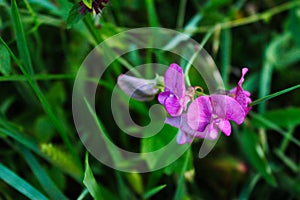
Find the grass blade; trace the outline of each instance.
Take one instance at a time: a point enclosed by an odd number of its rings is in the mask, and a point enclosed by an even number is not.
[[[0,73],[1,73],[6,76],[8,76],[10,74],[11,70],[10,58],[9,53],[5,47],[1,46],[0,47]]]
[[[151,27],[158,27],[160,26],[158,21],[157,14],[155,9],[154,0],[146,0],[146,1],[148,16],[149,23]]]
[[[178,28],[182,28],[184,22],[185,12],[186,8],[187,0],[181,0],[180,2],[178,14],[177,20],[177,24],[176,27]]]
[[[85,171],[84,178],[83,182],[84,184],[87,188],[89,192],[92,196],[94,199],[99,200],[104,199],[100,188],[95,179],[92,171],[89,165],[88,157],[88,153],[86,153],[85,162]]]
[[[41,185],[46,193],[53,199],[67,200],[66,199],[68,198],[64,196],[64,195],[57,187],[52,180],[47,174],[38,162],[34,156],[34,155],[30,154],[32,153],[24,147],[20,145],[19,150],[20,148],[20,152],[23,156]]]
[[[270,92],[272,76],[273,67],[271,63],[267,61],[265,61],[264,65],[261,71],[260,83],[259,90],[259,97],[261,98],[267,96]],[[261,113],[265,112],[266,108],[266,103],[264,102],[260,104],[258,108],[259,112],[260,113]]]
[[[44,95],[40,89],[38,85],[32,78],[30,75],[23,66],[18,59],[11,50],[2,38],[0,36],[0,41],[9,52],[11,56],[16,63],[17,64],[29,83],[38,98],[44,109],[53,123],[60,135],[63,141],[66,146],[70,151],[72,155],[74,160],[77,162],[78,166],[82,166],[79,164],[81,163],[75,151],[74,147],[69,140],[67,131],[62,123],[63,122],[59,119],[58,119],[56,115],[51,108],[50,104],[49,104]]]
[[[8,168],[1,163],[0,164],[0,179],[2,180],[21,193],[30,199],[35,200],[47,200],[48,198],[46,197],[35,188],[32,186],[26,181],[20,177]]]
[[[188,165],[189,161],[191,158],[191,151],[190,149],[186,152],[186,156],[182,170],[180,174],[178,183],[174,198],[174,200],[181,200],[183,196],[185,185],[184,177],[184,173],[186,172]]]
[[[222,31],[221,36],[221,71],[222,77],[225,87],[227,86],[228,82],[229,75],[230,71],[231,53],[231,31],[230,29],[226,29]]]
[[[168,185],[165,184],[163,185],[161,185],[154,188],[148,191],[144,194],[143,199],[148,199],[160,191]]]
[[[33,69],[31,60],[28,48],[27,49],[28,46],[26,41],[23,27],[21,22],[20,17],[18,10],[17,3],[16,5],[16,0],[12,0],[11,3],[11,15],[13,23],[14,28],[16,33],[16,37],[18,50],[20,54],[21,59],[24,64],[24,66],[26,70],[29,74],[33,74]]]

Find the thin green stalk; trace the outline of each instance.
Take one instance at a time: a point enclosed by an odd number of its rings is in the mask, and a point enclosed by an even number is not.
[[[178,200],[182,199],[183,194],[185,185],[183,184],[185,183],[184,178],[184,173],[186,172],[189,160],[191,159],[191,151],[189,148],[186,153],[186,158],[185,158],[183,167],[180,173],[179,179],[178,181],[177,188],[175,193],[174,200]]]
[[[259,88],[259,98],[265,97],[265,96],[269,95],[271,89],[271,85],[273,69],[273,65],[267,60],[266,60],[261,71],[260,81]],[[264,113],[266,109],[266,102],[261,102],[259,106],[258,105],[258,109],[260,113]]]
[[[185,80],[188,86],[191,86],[191,84],[188,73],[189,73],[190,67],[191,69],[192,64],[202,49],[202,48],[206,43],[211,36],[215,30],[214,28],[212,29],[206,33],[206,34],[200,44],[200,48],[193,54],[186,67],[185,68],[184,74],[185,78]]]
[[[256,100],[249,104],[249,107],[256,105],[263,102],[271,99],[278,96],[286,93],[296,89],[300,88],[300,84],[297,85],[278,92],[268,95]]]
[[[291,9],[296,7],[300,6],[300,1],[290,1],[292,2],[285,3],[278,6],[272,8],[264,12],[255,14],[248,17],[237,19],[230,21],[217,24],[217,25],[221,26],[221,29],[225,29],[237,27],[245,25],[264,20],[267,20],[276,15],[280,13]],[[197,33],[206,32],[210,30],[211,28],[217,26],[215,25],[212,25],[208,26],[203,26],[190,31],[193,33]]]
[[[104,40],[103,39],[101,36],[101,34],[97,33],[97,32],[94,27],[92,23],[90,22],[92,21],[91,18],[84,18],[83,22],[92,36],[94,41],[94,44],[97,45]],[[130,63],[123,58],[118,56],[117,61],[132,72],[134,76],[138,77],[142,77],[140,73],[136,70],[134,68]],[[111,55],[116,54],[112,51],[108,52],[105,52],[107,56],[113,56]],[[110,50],[108,47],[107,50]]]
[[[292,142],[299,147],[300,147],[300,141],[296,139],[293,135],[287,136],[287,132],[280,127],[275,123],[265,118],[260,115],[256,114],[253,112],[249,112],[249,114],[250,116],[266,126],[267,127],[278,132],[280,134],[285,138]]]
[[[230,71],[231,53],[231,30],[229,29],[225,29],[227,30],[223,30],[221,34],[221,72],[222,78],[226,89],[228,82],[228,80]]]
[[[187,0],[181,0],[179,6],[179,8],[177,20],[177,26],[176,24],[177,29],[182,28],[184,23],[184,19],[185,13],[186,8]]]
[[[20,54],[20,56],[24,64],[24,66],[26,70],[29,74],[33,74],[33,69],[31,60],[28,48],[27,41],[26,41],[23,27],[18,10],[16,0],[12,0],[11,3],[11,14],[13,22],[13,25],[16,33],[17,43],[18,50]]]
[[[282,142],[279,148],[281,152],[284,152],[288,146],[290,141],[290,138],[294,137],[293,136],[293,132],[294,134],[295,127],[289,127],[288,132],[287,130],[286,136]]]
[[[155,8],[154,0],[146,0],[146,2],[148,17],[149,23],[151,27],[158,27],[160,26],[159,23],[157,16],[157,14]]]

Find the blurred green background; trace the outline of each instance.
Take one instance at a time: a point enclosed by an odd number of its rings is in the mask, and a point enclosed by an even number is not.
[[[243,87],[250,91],[254,100],[298,84],[300,79],[300,1],[266,0],[258,1],[234,0],[180,0],[174,1],[152,0],[111,0],[98,20],[90,12],[83,16],[71,9],[79,2],[64,0],[0,0],[0,149],[0,199],[138,199],[300,199],[300,178],[299,174],[300,160],[300,90],[295,90],[255,106],[241,126],[233,126],[233,132],[229,138],[222,135],[216,146],[208,156],[202,159],[198,159],[198,153],[202,140],[194,141],[190,149],[178,160],[166,168],[156,171],[142,174],[120,172],[105,166],[87,154],[76,132],[72,116],[72,94],[73,84],[77,71],[84,59],[95,46],[105,39],[127,29],[141,27],[163,27],[173,29],[189,35],[198,42],[203,44],[218,66],[227,89],[235,87],[240,77],[241,69],[246,66],[250,68]],[[98,116],[112,141],[125,149],[136,152],[147,152],[162,147],[175,137],[177,130],[167,125],[157,136],[140,140],[131,138],[121,131],[114,122],[109,106],[111,93],[119,75],[134,66],[146,63],[157,62],[168,65],[174,62],[172,57],[151,49],[133,51],[112,64],[106,72],[99,85],[102,89],[97,95],[96,102]],[[143,103],[132,100],[130,104],[131,114],[138,124],[145,124],[149,123],[148,108],[158,101]],[[193,84],[200,85],[201,80],[191,72],[190,77]],[[150,70],[149,74],[156,73]]]

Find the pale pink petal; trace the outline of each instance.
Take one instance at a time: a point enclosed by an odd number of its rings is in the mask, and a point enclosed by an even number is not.
[[[171,94],[168,98],[165,99],[164,104],[166,110],[168,114],[169,114],[173,117],[175,117],[181,115],[182,111],[182,107],[178,98],[175,96]]]
[[[159,93],[158,98],[158,100],[160,104],[164,104],[164,103],[167,97],[168,98],[170,96],[171,92],[169,91],[165,91],[167,92],[163,92]]]
[[[191,97],[189,96],[184,96],[184,97],[180,99],[180,103],[182,106],[184,111],[185,110],[187,109],[187,105],[190,100],[191,102]]]
[[[220,119],[218,123],[217,124],[218,128],[226,135],[229,136],[231,133],[231,126],[229,121],[228,120]]]
[[[185,133],[183,133],[180,129],[177,134],[176,139],[178,144],[185,144],[187,142],[187,138]]]
[[[181,116],[177,116],[179,117],[174,117],[166,118],[165,123],[166,123],[174,127],[179,128],[180,128],[181,124],[180,126],[181,122]]]
[[[233,120],[234,121],[238,124],[240,124],[244,121],[245,117],[245,113],[244,110],[240,104],[233,98],[229,96],[225,95],[211,95],[211,97],[210,97],[214,111],[214,112],[217,117],[229,120]]]
[[[170,65],[170,66],[166,71],[164,76],[165,90],[166,91],[170,91],[172,92],[179,98],[183,97],[185,95],[185,91],[184,76],[182,68],[178,65],[174,63]]]
[[[140,101],[149,101],[153,99],[158,92],[158,89],[154,86],[156,86],[156,81],[155,79],[151,80],[144,79],[126,75],[124,74],[123,74],[118,77],[117,83],[120,88],[129,96]]]
[[[252,108],[247,105],[252,102],[250,96],[251,95],[250,92],[246,91],[242,88],[242,85],[244,81],[244,77],[247,72],[248,72],[248,68],[243,68],[242,71],[242,75],[240,81],[239,79],[238,86],[236,88],[235,95],[235,99],[240,103],[244,110],[246,116],[250,109]]]
[[[244,77],[247,72],[248,72],[248,68],[243,68],[242,70],[242,74],[241,78],[238,83],[239,86],[242,87],[242,83],[244,82]]]
[[[209,124],[212,116],[212,109],[209,97],[207,96],[201,96],[194,100],[190,105],[187,112],[187,121],[190,128],[191,126],[191,129],[201,132],[203,132],[208,124]]]
[[[217,139],[218,135],[218,131],[216,127],[215,127],[213,123],[212,123],[208,125],[206,131],[205,129],[206,134],[206,138],[209,139],[213,140]]]

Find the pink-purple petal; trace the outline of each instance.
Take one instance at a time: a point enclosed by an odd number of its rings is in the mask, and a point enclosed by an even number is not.
[[[163,92],[159,93],[158,98],[158,100],[160,104],[164,104],[164,103],[167,97],[168,98],[170,96],[171,92],[169,91],[165,91],[167,92]]]
[[[244,77],[248,71],[248,68],[243,68],[242,71],[242,75],[238,83],[238,86],[231,91],[234,92],[235,98],[238,102],[239,103],[240,103],[243,108],[246,115],[251,109],[251,107],[248,107],[249,103],[253,102],[252,101],[250,97],[250,92],[246,91],[242,88],[242,85],[244,81]]]
[[[212,95],[211,98],[212,104],[214,111],[215,114],[220,118],[231,120],[232,120],[238,124],[240,124],[244,121],[245,117],[245,113],[244,110],[240,104],[234,99],[233,98],[226,95]]]
[[[177,128],[180,128],[181,124],[181,118],[183,117],[179,116],[177,117],[170,117],[166,118],[165,123],[169,124],[170,125]]]
[[[206,133],[206,138],[209,139],[213,140],[217,139],[218,135],[218,131],[214,124],[212,123],[208,125],[205,131]]]
[[[178,144],[192,143],[193,139],[192,137],[181,130],[179,130],[177,135],[176,138]]]
[[[202,96],[195,99],[190,105],[187,114],[187,121],[189,126],[194,130],[201,132],[203,132],[208,124],[210,123],[210,120],[212,116],[212,109],[210,101],[208,96]]]
[[[165,99],[164,104],[166,110],[168,114],[169,114],[173,117],[180,116],[182,112],[182,107],[179,100],[176,96],[172,95]]]
[[[218,128],[226,135],[229,136],[231,133],[231,126],[229,121],[227,120],[221,119],[217,124]]]
[[[174,63],[170,65],[170,66],[166,71],[164,76],[165,90],[166,91],[171,91],[179,98],[183,97],[185,94],[186,89],[185,88],[184,80],[184,76],[182,68],[178,65]]]

